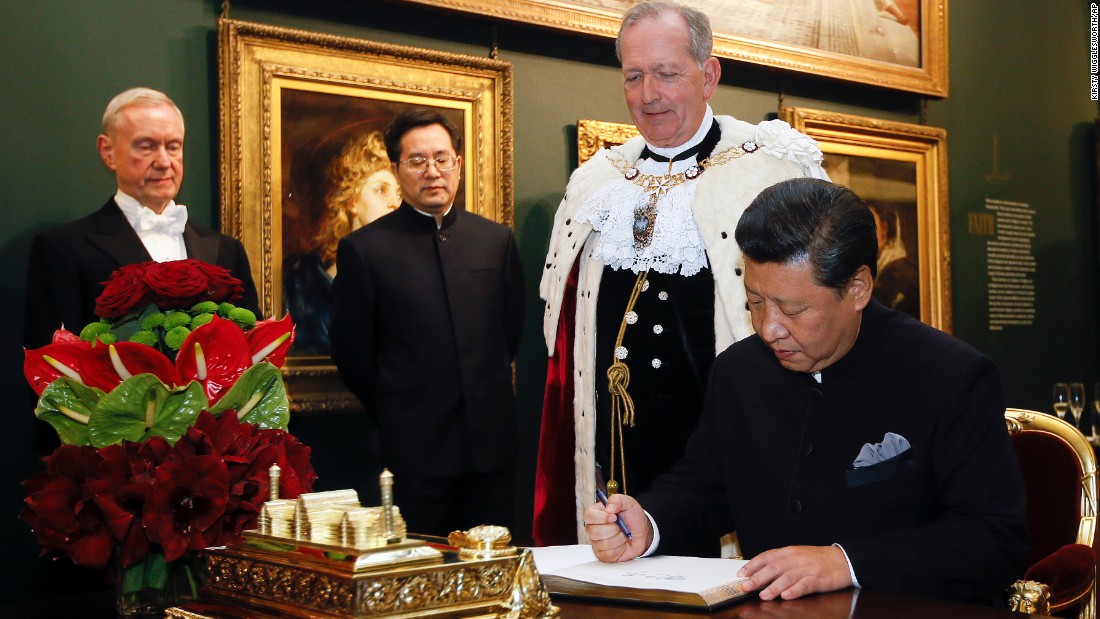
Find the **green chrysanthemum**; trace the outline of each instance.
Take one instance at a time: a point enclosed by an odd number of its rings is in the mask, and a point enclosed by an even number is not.
[[[188,313],[180,311],[170,311],[165,316],[163,328],[170,331],[178,327],[189,325],[191,321],[191,317]]]
[[[140,326],[142,330],[150,331],[156,328],[164,326],[165,320],[165,314],[160,312],[154,312],[145,317],[141,322]]]
[[[191,334],[191,329],[184,326],[177,326],[168,331],[165,335],[165,343],[171,350],[179,350],[187,336]]]
[[[149,330],[141,330],[134,333],[129,339],[129,341],[138,343],[153,347],[155,347],[159,342],[159,337],[153,332]]]
[[[233,309],[227,317],[245,328],[249,328],[255,326],[256,322],[256,317],[254,313],[247,309],[238,307]]]
[[[214,315],[213,313],[200,313],[193,318],[190,325],[191,330],[194,330],[203,325],[209,323],[213,319]]]
[[[79,335],[82,340],[90,342],[94,342],[100,334],[107,333],[110,329],[110,323],[103,321],[99,321],[90,323],[83,328]]]

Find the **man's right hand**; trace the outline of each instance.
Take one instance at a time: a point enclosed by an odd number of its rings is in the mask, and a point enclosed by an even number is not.
[[[652,543],[653,533],[649,518],[636,500],[629,496],[621,494],[614,494],[609,497],[606,507],[597,501],[584,512],[585,531],[595,555],[600,561],[610,563],[627,561],[642,555]],[[632,534],[633,540],[628,539],[615,522],[618,515]]]

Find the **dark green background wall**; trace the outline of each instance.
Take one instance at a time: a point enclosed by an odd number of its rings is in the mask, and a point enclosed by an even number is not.
[[[950,3],[950,98],[927,102],[927,123],[948,129],[955,334],[997,359],[1003,371],[1010,405],[1045,409],[1054,380],[1097,381],[1097,224],[1094,120],[1098,107],[1088,97],[1088,2],[1035,2],[1031,0],[959,0]],[[168,92],[187,118],[186,178],[180,198],[196,219],[217,226],[217,55],[215,29],[220,3],[210,0],[40,0],[0,3],[0,289],[9,302],[0,325],[0,392],[7,395],[1,436],[4,468],[0,481],[0,531],[5,569],[0,599],[17,603],[56,593],[59,581],[74,589],[95,585],[97,576],[39,560],[28,529],[16,519],[23,496],[18,483],[40,469],[37,459],[50,445],[50,429],[33,418],[31,399],[21,380],[21,338],[24,277],[30,239],[37,232],[95,209],[114,191],[113,177],[97,160],[95,141],[105,101],[124,88],[142,84]],[[580,117],[629,123],[611,41],[395,3],[329,0],[233,3],[232,18],[484,57],[496,33],[501,58],[514,63],[516,232],[526,267],[529,313],[518,369],[525,496],[529,497],[545,369],[536,286],[554,212],[575,161],[575,123]],[[984,240],[967,233],[967,213],[981,212],[986,197],[1028,202],[1036,209],[1037,309],[1036,325],[993,333],[987,330]],[[879,90],[723,61],[722,85],[711,103],[716,111],[756,122],[777,111],[780,91],[788,104],[920,123],[923,100],[915,95]],[[320,490],[360,483],[346,463],[354,460],[362,421],[345,415],[293,419],[291,429],[315,448]],[[1012,181],[996,185],[983,179],[992,166],[994,135],[1000,141],[1000,168],[1012,171]],[[525,497],[517,508],[524,524],[529,521],[530,503]]]

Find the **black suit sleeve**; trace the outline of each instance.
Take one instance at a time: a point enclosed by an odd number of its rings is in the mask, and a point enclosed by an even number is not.
[[[333,315],[330,327],[332,356],[344,383],[359,399],[369,414],[373,415],[374,390],[378,368],[375,350],[375,290],[372,276],[361,254],[347,238],[339,242],[337,256],[337,274],[333,283]]]
[[[242,282],[243,296],[238,305],[254,312],[257,317],[261,316],[258,299],[258,293],[253,278],[247,253],[242,243],[236,239],[232,239],[232,249],[234,253],[233,266],[229,269]]]
[[[1000,598],[1002,585],[1018,578],[1028,544],[1026,523],[1021,520],[1026,511],[1026,499],[1015,455],[1005,428],[1003,392],[997,369],[989,358],[979,357],[954,384],[942,386],[953,390],[950,400],[958,403],[955,410],[939,417],[943,422],[937,430],[932,460],[942,516],[923,527],[906,527],[867,537],[837,540],[846,552],[862,587],[913,591],[922,595],[985,602]]]
[[[514,236],[509,230],[504,268],[505,288],[505,315],[507,340],[510,359],[514,360],[517,353],[523,326],[525,308],[524,293],[524,285],[522,265]]]
[[[54,239],[46,234],[39,234],[32,242],[27,276],[25,300],[24,344],[29,350],[49,344],[54,332],[62,326],[77,333],[84,327],[82,323],[84,312],[80,299],[81,282],[77,267],[70,252],[58,246]]]

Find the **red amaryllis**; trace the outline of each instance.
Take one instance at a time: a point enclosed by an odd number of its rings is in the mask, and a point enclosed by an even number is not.
[[[229,492],[220,537],[213,543],[226,544],[237,540],[243,530],[255,527],[259,512],[269,495],[270,483],[269,470],[272,464],[278,464],[281,469],[280,497],[292,499],[305,492],[311,492],[316,475],[310,464],[310,448],[303,445],[291,435],[281,430],[267,429],[239,421],[234,411],[228,409],[217,419],[207,412],[203,412],[189,431],[177,444],[176,449],[199,453],[216,453],[220,455],[229,474]]]
[[[218,531],[214,526],[223,515],[228,497],[228,472],[222,458],[216,455],[198,455],[180,456],[178,452],[157,467],[154,486],[144,508],[143,523],[151,541],[163,547],[166,561],[174,561],[189,551],[201,550],[212,544],[216,538]]]
[[[126,568],[143,560],[152,547],[142,525],[142,517],[144,506],[154,486],[154,474],[156,467],[167,455],[170,449],[166,441],[158,436],[145,443],[126,442],[101,448],[99,452],[104,461],[100,466],[100,478],[89,482],[89,486],[115,538],[120,544],[119,560],[122,568]]]
[[[96,300],[95,315],[110,320],[115,320],[149,303],[150,292],[143,278],[143,264],[141,265],[126,265],[116,270],[104,284],[104,291]]]
[[[280,482],[280,498],[295,498],[304,493],[312,492],[313,483],[318,479],[310,463],[311,448],[302,444],[296,437],[289,433],[281,430],[263,430],[271,435],[271,442],[276,445],[278,452],[276,462],[282,470]]]
[[[47,470],[23,484],[29,495],[24,501],[25,507],[19,518],[31,525],[37,539],[45,551],[57,550],[70,555],[75,563],[95,568],[103,568],[107,566],[115,545],[114,537],[86,482],[97,475],[102,459],[95,448],[84,446],[63,445],[45,459]]]

